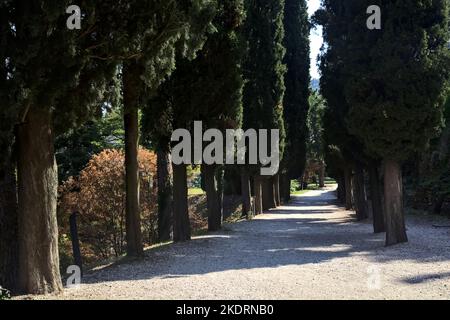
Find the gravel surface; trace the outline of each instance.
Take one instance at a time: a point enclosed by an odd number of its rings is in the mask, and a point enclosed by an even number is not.
[[[83,278],[83,284],[75,288],[66,289],[62,295],[43,297],[47,299],[450,299],[450,228],[433,228],[434,218],[410,217],[407,222],[410,243],[384,248],[384,235],[373,235],[371,223],[355,223],[352,212],[344,211],[336,206],[333,190],[310,192],[303,196],[294,198],[292,203],[250,221],[227,225],[223,232],[197,237],[192,242],[169,245],[147,251],[143,260],[104,267],[91,272]],[[445,220],[438,223],[449,223]]]

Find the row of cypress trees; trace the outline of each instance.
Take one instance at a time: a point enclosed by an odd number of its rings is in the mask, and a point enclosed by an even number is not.
[[[323,9],[316,13],[315,20],[324,27],[324,35],[327,46],[321,60],[322,81],[321,90],[328,104],[324,120],[326,141],[329,146],[328,158],[335,174],[345,187],[347,207],[351,207],[351,172],[354,171],[354,184],[356,209],[359,219],[367,218],[366,196],[364,186],[364,168],[369,173],[370,191],[373,207],[375,232],[386,232],[386,246],[408,241],[404,218],[402,171],[402,163],[416,153],[424,151],[430,139],[436,136],[443,124],[443,108],[449,76],[449,48],[449,6],[448,1],[395,0],[365,1],[323,0]],[[369,15],[365,14],[370,5],[378,5],[381,9],[381,29],[369,30],[366,25]],[[380,183],[380,176],[384,182]]]
[[[120,103],[123,108],[125,133],[126,197],[126,235],[128,256],[139,256],[143,254],[139,210],[139,184],[137,154],[140,143],[147,142],[156,150],[158,157],[159,238],[163,240],[183,241],[191,238],[187,202],[186,165],[170,165],[170,137],[174,129],[183,128],[191,130],[194,120],[202,120],[207,127],[223,130],[229,128],[282,129],[282,146],[290,160],[285,161],[281,172],[286,178],[298,176],[305,156],[302,147],[306,117],[309,80],[309,62],[308,25],[305,1],[284,0],[183,0],[82,1],[82,30],[67,30],[66,25],[68,1],[7,1],[0,3],[0,71],[1,135],[0,190],[0,283],[15,292],[30,293],[60,292],[62,286],[59,268],[57,219],[56,214],[58,178],[54,147],[54,137],[84,123],[98,113],[105,104]],[[221,228],[223,167],[201,165],[208,199],[209,229],[214,230]],[[262,208],[261,185],[265,184],[265,202],[277,204],[278,177],[262,182],[253,167],[240,167],[248,191],[244,208],[249,211],[250,179],[254,183],[255,194]],[[140,128],[144,137],[140,141]],[[284,133],[285,125],[289,136]]]

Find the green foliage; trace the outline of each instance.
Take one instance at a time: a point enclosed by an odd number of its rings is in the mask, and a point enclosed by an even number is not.
[[[350,131],[362,141],[370,154],[379,157],[399,160],[403,160],[414,153],[425,149],[430,139],[436,135],[442,123],[442,108],[444,100],[445,87],[448,76],[449,51],[447,45],[449,37],[448,1],[441,0],[437,1],[394,0],[383,2],[382,30],[370,31],[363,27],[367,17],[364,10],[371,1],[346,2],[346,12],[350,16],[345,47],[346,51],[345,60],[346,70],[345,95],[350,105],[348,120]]]
[[[367,162],[368,158],[362,141],[355,136],[349,129],[348,116],[350,109],[350,103],[346,95],[348,75],[348,65],[353,56],[350,45],[349,31],[358,28],[361,33],[372,33],[378,31],[369,31],[366,26],[366,11],[368,5],[364,4],[340,0],[333,1],[325,0],[322,4],[323,8],[316,12],[313,18],[314,23],[323,26],[324,40],[326,44],[321,56],[320,65],[322,76],[320,84],[322,94],[326,101],[326,108],[323,116],[324,136],[324,148],[327,165],[336,177],[346,166],[354,164],[356,161],[362,163]],[[360,13],[364,15],[365,19],[354,27],[354,13],[349,9],[357,5]]]
[[[11,298],[11,295],[9,290],[5,289],[0,286],[0,300],[7,300]]]
[[[346,39],[345,35],[347,31],[348,19],[345,15],[345,4],[349,1],[339,0],[334,1],[326,0],[322,4],[323,8],[316,12],[313,18],[313,22],[317,25],[322,25],[326,48],[322,53],[320,61],[320,67],[322,75],[320,83],[321,93],[326,100],[327,106],[323,116],[324,134],[325,146],[337,146],[346,158],[351,158],[357,143],[355,138],[349,134],[345,121],[349,107],[347,100],[344,93],[345,66],[343,62],[343,56],[346,55]]]
[[[177,70],[173,73],[169,80],[161,86],[156,97],[150,100],[143,112],[143,122],[142,131],[146,142],[157,148],[168,148],[172,128],[190,128],[194,120],[202,120],[206,127],[211,127],[223,129],[240,127],[242,114],[242,88],[243,84],[241,68],[242,52],[242,41],[239,33],[244,17],[244,9],[242,0],[227,1],[219,0],[213,23],[216,32],[209,36],[202,49],[194,60],[179,57]]]
[[[55,142],[56,157],[58,165],[59,180],[64,181],[73,176],[78,176],[81,171],[88,163],[91,158],[105,149],[118,149],[123,148],[124,143],[123,138],[124,134],[122,116],[119,108],[114,108],[111,110],[105,110],[99,119],[94,119],[87,122],[82,126],[76,129],[72,129],[65,133],[58,136]]]
[[[310,106],[308,100],[310,93],[309,87],[310,79],[310,51],[309,38],[310,28],[308,18],[307,4],[305,0],[285,0],[285,12],[284,23],[285,33],[284,44],[286,48],[286,54],[284,59],[287,69],[285,77],[285,82],[286,90],[283,103],[284,107],[284,122],[286,133],[286,147],[282,166],[287,172],[290,178],[298,178],[302,175],[306,159],[306,142],[308,134],[308,129],[306,124],[308,111]]]
[[[309,136],[307,142],[307,151],[309,160],[318,161],[323,161],[325,149],[324,144],[324,136],[323,120],[325,109],[325,102],[321,95],[317,92],[312,92],[309,100],[310,108],[308,115],[307,121],[307,125],[309,130]]]
[[[282,63],[286,52],[283,44],[284,38],[284,0],[250,0],[246,2],[247,8],[247,18],[245,26],[245,33],[247,44],[247,56],[244,66],[244,73],[245,83],[243,100],[244,108],[244,128],[263,129],[280,129],[280,155],[283,155],[285,144],[285,132],[283,114],[283,101],[285,89],[284,79],[287,67]]]

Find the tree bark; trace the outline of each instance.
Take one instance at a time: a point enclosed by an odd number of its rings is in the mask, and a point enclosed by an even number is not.
[[[275,192],[274,188],[273,177],[264,177],[262,183],[262,195],[263,209],[264,211],[276,208],[277,207],[275,197]]]
[[[369,173],[370,187],[370,194],[372,202],[373,216],[373,221],[374,233],[380,233],[385,232],[385,222],[383,208],[382,197],[381,184],[378,171],[378,163],[375,161],[371,161],[368,168]]]
[[[439,195],[435,201],[434,200],[433,207],[433,214],[440,215],[441,215],[442,211],[442,208],[445,201],[447,197],[447,195]]]
[[[222,222],[224,210],[223,204],[224,198],[224,193],[225,189],[224,185],[225,181],[225,171],[222,165],[215,169],[216,173],[217,189],[218,196],[219,210],[219,213],[221,218],[221,222]]]
[[[142,236],[140,216],[139,177],[138,152],[139,146],[139,118],[138,113],[139,85],[139,73],[135,63],[129,63],[124,66],[123,83],[124,107],[125,150],[126,192],[126,229],[127,251],[127,256],[143,256],[143,251]]]
[[[262,214],[263,213],[262,194],[262,180],[261,176],[257,175],[254,178],[254,187],[255,207],[255,214],[258,215]]]
[[[58,175],[54,152],[54,133],[52,123],[52,115],[50,111],[36,108],[29,111],[23,124],[18,127],[17,137],[18,145],[18,160],[17,164],[18,176],[18,204],[19,266],[19,292],[30,294],[46,294],[62,291],[62,285],[59,268],[58,237],[58,229],[56,212],[57,204]]]
[[[403,196],[402,175],[402,171],[400,163],[394,160],[386,159],[385,161],[384,178],[384,190],[385,208],[386,230],[386,246],[394,245],[400,243],[406,242],[408,241],[405,224],[403,208]]]
[[[337,192],[337,196],[338,200],[341,204],[345,204],[346,196],[345,184],[345,180],[344,175],[339,175],[337,178],[338,187]]]
[[[286,172],[284,175],[283,173],[280,180],[281,188],[281,195],[283,203],[284,203],[288,204],[291,199],[291,181],[288,174]]]
[[[182,164],[178,165],[173,164],[173,229],[174,227],[173,236],[175,242],[180,242],[187,241],[191,239],[191,232],[189,215],[188,206],[188,197],[187,176],[186,165]]]
[[[356,213],[358,221],[366,220],[368,217],[367,199],[365,189],[364,172],[363,167],[361,163],[357,163],[355,166],[354,187],[355,195]]]
[[[169,149],[165,150],[157,150],[157,166],[158,188],[158,233],[159,241],[162,242],[170,241],[172,238],[173,222],[172,199],[172,185],[171,158]]]
[[[13,293],[17,293],[18,275],[18,264],[19,260],[18,251],[18,223],[17,200],[17,190],[14,161],[11,158],[11,153],[4,147],[5,159],[0,170],[0,285],[9,290]]]
[[[251,209],[251,189],[250,178],[248,173],[245,169],[241,169],[241,179],[242,201],[242,216],[245,217],[250,218],[252,214]]]
[[[352,203],[352,171],[350,167],[346,167],[345,170],[344,175],[346,176],[344,177],[345,183],[345,204],[346,210],[351,210],[353,206]]]
[[[325,164],[322,160],[319,171],[319,186],[320,188],[324,188],[325,186]]]
[[[279,174],[276,174],[273,178],[273,184],[275,201],[276,207],[277,207],[281,206],[281,202],[280,187],[280,178]]]
[[[205,190],[207,198],[208,224],[208,231],[217,231],[221,229],[222,225],[222,217],[220,205],[220,199],[217,187],[216,172],[215,166],[209,165],[202,165],[203,174],[205,185]]]

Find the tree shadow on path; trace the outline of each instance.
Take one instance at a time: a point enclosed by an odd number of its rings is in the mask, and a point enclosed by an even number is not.
[[[402,253],[408,244],[390,248],[384,248],[384,235],[373,235],[371,223],[357,223],[353,215],[338,207],[333,190],[314,192],[307,196],[295,197],[290,204],[271,211],[251,221],[246,221],[226,226],[225,231],[195,238],[190,242],[174,244],[146,251],[145,259],[124,263],[115,264],[87,274],[83,282],[92,283],[159,278],[173,278],[235,270],[244,270],[264,268],[276,268],[293,265],[321,264],[332,260],[359,255],[368,256],[374,263],[400,259],[416,259],[420,262],[432,259],[443,260],[450,260],[450,253],[446,253],[439,257],[434,256],[426,250],[412,248],[412,255],[406,256]]]

